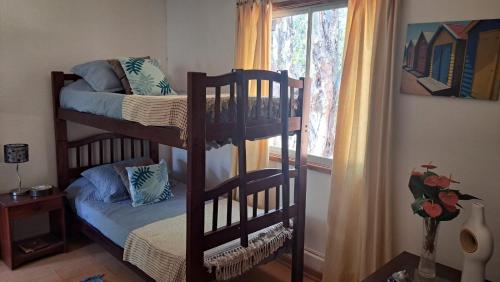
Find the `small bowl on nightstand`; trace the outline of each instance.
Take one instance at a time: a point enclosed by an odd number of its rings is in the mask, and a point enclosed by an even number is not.
[[[42,185],[38,185],[31,188],[30,193],[31,197],[36,198],[46,196],[52,194],[54,186],[48,184],[44,184]]]

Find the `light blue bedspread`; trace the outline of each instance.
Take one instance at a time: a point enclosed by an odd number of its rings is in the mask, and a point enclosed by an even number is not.
[[[125,94],[112,93],[110,92],[95,92],[85,80],[81,79],[62,88],[60,98],[60,107],[68,109],[110,117],[111,118],[122,119],[122,102]]]
[[[131,207],[131,201],[127,200],[114,203],[105,203],[94,199],[94,194],[95,186],[86,179],[82,177],[71,184],[66,190],[68,200],[78,216],[86,221],[119,246],[124,247],[125,242],[129,233],[133,230],[154,222],[160,220],[180,215],[186,212],[186,186],[182,183],[176,183],[172,190],[174,194],[174,199],[168,200],[153,204],[136,207]]]

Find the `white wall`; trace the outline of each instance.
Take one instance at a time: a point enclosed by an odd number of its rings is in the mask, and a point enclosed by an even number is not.
[[[487,269],[487,277],[493,281],[500,281],[500,222],[497,217],[500,212],[500,175],[499,171],[500,157],[500,102],[462,100],[450,98],[424,97],[397,94],[395,98],[394,157],[394,226],[395,249],[398,253],[406,249],[417,254],[420,250],[422,226],[421,219],[413,215],[410,208],[412,197],[407,187],[409,174],[412,169],[431,160],[439,167],[438,172],[445,174],[452,173],[454,177],[462,182],[460,186],[463,192],[473,194],[485,200],[487,222],[494,233],[496,244],[495,253]],[[500,0],[407,0],[403,1],[397,58],[399,67],[402,61],[404,41],[406,37],[406,24],[424,22],[500,18]],[[462,258],[458,238],[460,228],[469,215],[470,204],[466,202],[464,211],[456,220],[442,223],[439,236],[437,260],[452,267],[461,268]],[[398,80],[396,88],[400,89]]]
[[[57,0],[0,0],[0,145],[12,142],[27,142],[30,146],[30,162],[22,165],[22,173],[26,185],[33,185],[39,183],[55,183],[56,175],[50,71],[57,70],[68,71],[73,65],[90,60],[123,56],[136,56],[149,55],[159,58],[165,65],[166,51],[166,30],[165,2],[161,0],[136,1],[132,0],[110,0],[106,1],[94,0],[79,1]],[[0,163],[0,192],[6,192],[17,184],[13,166]]]
[[[168,47],[167,54],[168,66],[167,75],[172,81],[173,88],[181,92],[185,92],[187,88],[186,76],[188,71],[205,72],[209,74],[219,74],[229,72],[233,67],[235,47],[235,29],[236,23],[235,6],[236,0],[213,0],[209,1],[195,0],[167,0],[167,33]]]
[[[167,75],[171,80],[173,88],[182,92],[186,90],[186,71],[206,72],[213,75],[225,73],[233,68],[235,45],[235,29],[236,25],[235,0],[214,0],[210,1],[198,0],[167,0],[167,61]],[[308,175],[308,185],[306,231],[306,264],[319,271],[322,266],[327,235],[325,231],[326,217],[329,196],[330,178],[327,174],[310,171]],[[207,169],[210,183],[216,183],[228,177],[230,165],[230,145],[216,151],[209,151],[207,159]],[[186,159],[184,151],[174,149],[173,165],[177,177],[185,178],[185,167]]]
[[[164,0],[109,0],[105,1],[95,0],[0,0],[0,145],[13,142],[21,142],[28,143],[30,147],[30,162],[21,165],[22,177],[26,186],[44,183],[56,184],[55,149],[50,75],[50,71],[57,70],[68,71],[73,65],[90,60],[123,56],[139,56],[150,55],[156,57],[164,64],[166,63],[166,20]],[[17,182],[14,165],[3,164],[3,149],[0,153],[0,192],[5,192],[15,187]],[[71,135],[83,135],[89,131],[82,126],[70,126]]]
[[[211,75],[215,75],[229,72],[233,68],[235,44],[235,1],[227,0],[203,1],[197,0],[166,0],[167,6],[167,76],[176,92],[185,93],[187,89],[187,71],[205,72]],[[229,178],[231,160],[230,159],[230,146],[226,146],[217,150],[210,150],[207,155],[207,168],[208,184],[213,185]],[[173,169],[175,177],[184,179],[186,175],[186,151],[173,148]]]

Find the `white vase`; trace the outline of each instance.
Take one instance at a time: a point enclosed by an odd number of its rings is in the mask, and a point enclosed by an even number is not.
[[[464,282],[481,282],[485,281],[485,267],[492,255],[493,251],[493,237],[485,222],[484,205],[480,203],[474,202],[472,204],[471,215],[464,225],[460,233],[460,240],[462,251],[464,255],[464,260],[461,281]]]

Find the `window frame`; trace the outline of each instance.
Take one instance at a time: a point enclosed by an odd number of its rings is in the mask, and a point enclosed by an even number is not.
[[[326,4],[321,4],[307,7],[303,7],[291,9],[281,9],[273,13],[273,19],[304,14],[308,14],[306,48],[306,77],[310,77],[311,69],[311,59],[312,35],[313,13],[326,10],[342,8],[347,8],[348,6],[347,0],[336,0]],[[329,174],[332,174],[332,159],[330,158],[308,154],[308,159],[307,164],[309,169]],[[272,161],[279,162],[282,160],[281,155],[281,147],[269,146],[269,160]],[[295,156],[295,151],[289,149],[289,156]],[[293,164],[295,160],[293,157],[289,157],[289,161]]]

